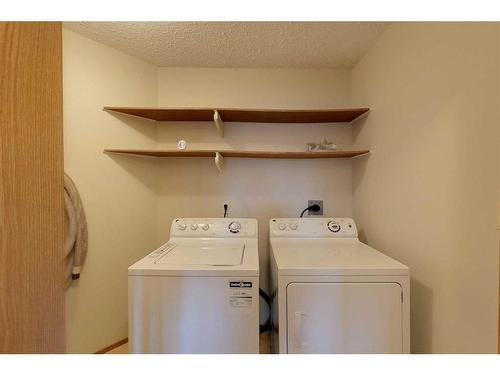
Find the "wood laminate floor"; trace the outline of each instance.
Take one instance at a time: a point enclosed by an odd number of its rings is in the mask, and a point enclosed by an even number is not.
[[[269,335],[270,334],[266,333],[260,336],[260,353],[263,354],[270,354],[270,348]],[[126,343],[116,348],[115,348],[105,354],[128,354],[129,350],[128,343]]]

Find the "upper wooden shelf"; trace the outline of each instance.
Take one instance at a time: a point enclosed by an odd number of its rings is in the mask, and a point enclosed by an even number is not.
[[[334,158],[348,158],[368,154],[370,150],[343,151],[305,152],[283,151],[248,151],[226,150],[145,150],[123,149],[105,149],[104,152],[111,153],[134,155],[160,157],[214,157],[217,153],[224,157],[249,158],[293,159],[311,159]]]
[[[363,114],[369,111],[369,108],[338,109],[324,110],[326,109],[312,110],[295,110],[273,109],[230,109],[208,108],[151,108],[129,107],[119,107],[105,106],[104,110],[135,116],[158,121],[214,121],[214,114],[216,110],[221,119],[225,122],[245,122],[268,123],[342,123],[351,122]]]

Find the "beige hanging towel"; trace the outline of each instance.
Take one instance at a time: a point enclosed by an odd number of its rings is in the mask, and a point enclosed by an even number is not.
[[[65,173],[64,180],[65,218],[65,240],[66,282],[67,288],[71,283],[71,281],[79,278],[82,266],[87,253],[88,243],[88,237],[87,224],[82,202],[80,196],[72,179]]]

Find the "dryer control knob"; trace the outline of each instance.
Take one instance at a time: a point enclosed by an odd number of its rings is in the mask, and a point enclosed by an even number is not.
[[[291,223],[289,226],[291,230],[297,230],[298,226],[298,224],[296,223]]]
[[[198,224],[192,224],[191,226],[191,230],[195,231],[196,230],[198,229]]]
[[[186,228],[187,227],[185,223],[179,223],[178,226],[179,230],[185,230]]]
[[[210,225],[206,223],[201,226],[204,231],[205,229],[205,231],[209,229],[210,226],[208,226]]]
[[[334,221],[329,221],[331,222],[328,222],[327,226],[330,231],[335,233],[339,232],[341,228],[339,224],[338,223]]]
[[[284,230],[286,229],[286,225],[283,223],[279,223],[278,226],[279,230],[283,231]]]
[[[231,222],[228,227],[231,233],[239,233],[239,232],[241,228],[241,224],[239,222],[235,221],[236,222]]]

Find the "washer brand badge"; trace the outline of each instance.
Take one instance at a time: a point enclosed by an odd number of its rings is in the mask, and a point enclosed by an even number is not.
[[[229,284],[230,288],[252,288],[252,282],[248,281],[230,281]]]

